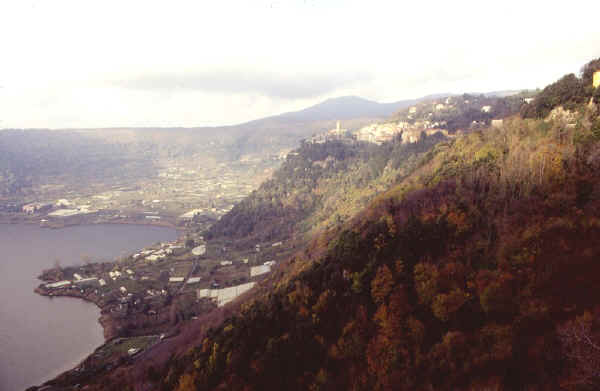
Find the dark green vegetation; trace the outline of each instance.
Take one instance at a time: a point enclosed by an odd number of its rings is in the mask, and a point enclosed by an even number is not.
[[[600,58],[590,62],[583,67],[581,71],[581,77],[571,74],[565,75],[559,80],[543,89],[530,104],[523,106],[521,110],[521,115],[526,118],[541,118],[547,116],[552,109],[560,105],[568,110],[572,110],[576,108],[580,105],[589,101],[593,97],[597,103],[600,99],[600,89],[594,89],[592,85],[593,73],[600,69]]]

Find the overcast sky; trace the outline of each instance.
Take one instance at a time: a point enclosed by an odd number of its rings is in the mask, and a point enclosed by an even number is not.
[[[547,1],[359,1],[313,0],[265,1],[259,0],[171,1],[0,0],[0,128],[21,127],[204,126],[232,124],[309,106],[332,96],[357,95],[384,103],[442,92],[488,91],[542,87],[567,73],[578,72],[583,63],[600,56],[600,1],[572,0],[557,5]]]

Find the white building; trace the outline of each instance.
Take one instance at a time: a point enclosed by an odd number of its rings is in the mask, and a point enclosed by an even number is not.
[[[217,301],[217,306],[222,306],[228,303],[234,299],[238,296],[246,292],[252,288],[256,284],[253,282],[243,284],[239,285],[220,289],[197,289],[197,298],[211,298]]]
[[[192,249],[192,254],[197,256],[201,256],[205,254],[206,252],[206,245],[201,245]]]
[[[145,258],[146,261],[155,262],[164,258],[166,257],[163,255],[157,255],[153,254],[146,257]]]
[[[251,267],[250,272],[250,277],[253,277],[267,273],[269,273],[271,270],[271,266],[269,265],[259,265],[261,266],[257,266]]]
[[[71,284],[71,281],[65,280],[61,281],[60,281],[53,283],[46,284],[45,287],[48,288],[52,289],[59,288],[67,286]]]
[[[503,119],[493,119],[491,122],[491,126],[494,127],[502,127],[503,125]]]

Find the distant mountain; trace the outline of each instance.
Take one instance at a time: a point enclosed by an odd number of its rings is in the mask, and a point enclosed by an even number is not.
[[[302,121],[343,120],[368,117],[373,118],[385,118],[390,116],[397,111],[412,105],[422,100],[431,99],[442,96],[446,96],[451,94],[436,94],[418,98],[405,100],[389,103],[381,103],[355,96],[346,96],[328,99],[316,105],[294,112],[288,112],[268,118],[273,119],[275,118],[287,120]]]
[[[388,117],[396,111],[402,108],[407,107],[419,101],[419,99],[413,99],[389,103],[380,103],[359,97],[355,96],[345,96],[341,97],[328,99],[323,102],[299,111],[285,113],[278,116],[280,118],[285,119],[305,121],[310,120],[333,120],[338,119],[342,120],[363,117]]]

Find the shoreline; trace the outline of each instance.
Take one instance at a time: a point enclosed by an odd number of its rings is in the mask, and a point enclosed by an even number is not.
[[[67,379],[80,376],[89,370],[101,370],[100,366],[95,368],[96,356],[99,351],[108,350],[115,339],[124,338],[134,338],[139,334],[135,333],[130,335],[126,327],[131,321],[128,317],[113,311],[114,303],[110,303],[97,291],[88,289],[82,290],[74,285],[66,289],[55,289],[47,288],[46,284],[58,281],[58,276],[53,274],[52,269],[39,270],[35,279],[37,283],[32,289],[34,294],[52,299],[56,297],[78,299],[95,305],[99,310],[99,316],[94,320],[102,327],[102,340],[89,351],[85,353],[71,366],[35,385],[30,386],[28,390],[35,390],[49,386],[54,387]],[[44,217],[37,216],[33,218],[21,215],[17,217],[0,216],[0,224],[13,225],[13,224],[36,225],[42,228],[58,229],[77,226],[112,225],[125,225],[150,226],[174,229],[177,237],[181,237],[188,227],[178,226],[169,221],[165,220],[159,222],[138,220],[102,221],[95,219],[79,219],[67,221],[59,226],[41,226],[39,220]],[[108,261],[93,262],[101,268],[111,267],[117,259],[112,259]]]
[[[42,389],[50,382],[68,375],[82,366],[96,351],[104,346],[116,337],[109,337],[107,334],[107,325],[102,312],[102,307],[96,302],[84,296],[79,295],[79,296],[70,294],[68,295],[63,294],[59,295],[55,295],[43,292],[40,285],[33,290],[35,294],[52,299],[53,298],[65,298],[82,300],[85,302],[94,304],[100,311],[100,315],[97,320],[98,324],[102,327],[102,336],[103,340],[101,344],[94,347],[92,351],[83,355],[80,360],[74,361],[72,366],[71,364],[69,368],[66,363],[65,365],[68,369],[63,370],[55,375],[47,378],[38,384],[34,384],[28,387],[26,390],[35,390]]]
[[[97,321],[103,329],[104,344],[116,336],[117,335],[111,335],[108,331],[109,321],[103,312],[105,310],[98,301],[90,298],[85,295],[79,294],[75,292],[64,293],[58,294],[54,294],[50,291],[42,288],[42,284],[41,284],[32,291],[37,294],[44,297],[53,298],[57,297],[64,298],[80,299],[86,302],[94,304],[100,311],[100,316]]]
[[[159,221],[142,221],[130,219],[110,220],[93,220],[89,219],[63,220],[54,220],[42,221],[43,217],[37,216],[34,218],[28,218],[28,216],[22,215],[12,216],[0,215],[0,224],[12,225],[13,224],[20,224],[37,225],[42,228],[55,229],[59,229],[76,226],[95,225],[130,225],[151,226],[168,228],[172,228],[179,232],[185,231],[187,227],[178,224],[166,218],[166,219]]]

